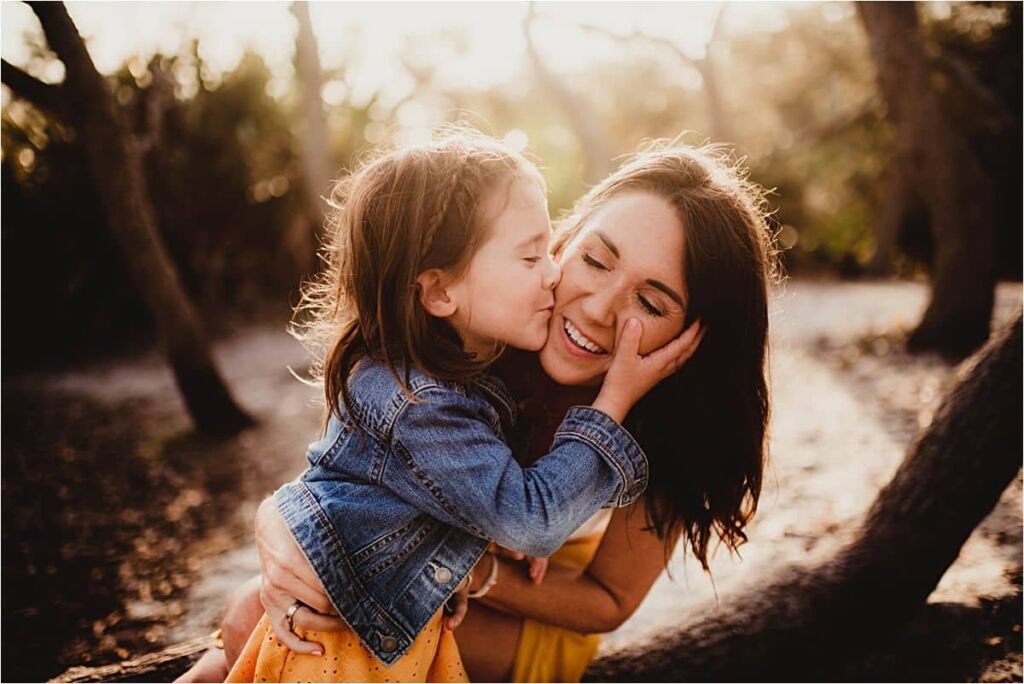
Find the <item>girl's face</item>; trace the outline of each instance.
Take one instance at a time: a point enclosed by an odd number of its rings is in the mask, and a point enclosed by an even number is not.
[[[641,321],[643,330],[639,351],[644,355],[664,345],[682,331],[686,308],[686,295],[682,261],[684,230],[676,212],[666,200],[654,194],[638,191],[618,195],[608,200],[597,210],[557,257],[562,270],[562,278],[555,292],[555,308],[550,320],[548,341],[540,353],[541,365],[551,378],[563,385],[590,386],[600,384],[610,364],[618,339],[627,320],[633,316]]]
[[[551,230],[546,198],[540,186],[529,179],[513,182],[507,193],[503,190],[494,193],[482,203],[481,214],[486,222],[487,239],[474,256],[465,275],[447,289],[457,309],[450,320],[462,338],[467,351],[487,355],[500,343],[528,351],[539,351],[545,344],[554,301],[553,290],[560,276],[559,268],[549,257],[547,251]]]

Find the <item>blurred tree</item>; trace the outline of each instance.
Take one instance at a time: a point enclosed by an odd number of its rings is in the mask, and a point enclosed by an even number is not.
[[[292,3],[291,10],[298,23],[295,52],[295,69],[300,91],[300,112],[302,124],[299,132],[305,206],[305,215],[309,226],[304,228],[297,221],[295,229],[298,233],[290,242],[295,250],[294,258],[301,272],[308,272],[314,265],[311,260],[316,251],[317,239],[324,220],[324,203],[321,197],[328,192],[328,184],[333,176],[331,167],[329,139],[322,92],[324,81],[320,61],[318,45],[309,15],[309,3],[304,0]]]
[[[548,67],[537,49],[532,36],[532,27],[535,16],[534,4],[531,0],[522,28],[529,59],[536,77],[542,86],[559,105],[579,140],[584,154],[584,182],[595,183],[612,171],[611,154],[606,142],[608,135],[586,100],[578,96],[567,86]]]
[[[834,680],[856,646],[908,622],[931,594],[977,525],[988,515],[1021,469],[1020,438],[1022,427],[1022,324],[1020,315],[995,336],[945,398],[929,428],[915,439],[896,473],[873,503],[855,539],[834,557],[817,566],[796,565],[782,569],[774,580],[744,593],[717,607],[711,616],[693,622],[642,652],[627,652],[596,661],[588,672],[589,681],[661,681]]]
[[[979,346],[988,336],[993,306],[996,275],[996,216],[993,180],[963,131],[951,123],[933,86],[931,72],[918,24],[916,3],[857,3],[857,10],[867,32],[881,90],[896,132],[896,152],[884,216],[889,223],[881,233],[891,237],[912,202],[903,199],[912,191],[918,194],[927,208],[935,249],[930,303],[922,319],[907,341],[909,349],[934,350],[961,357]]]
[[[75,26],[62,3],[29,3],[38,17],[49,44],[64,65],[67,77],[61,86],[46,85],[4,61],[2,78],[17,95],[57,114],[79,129],[85,144],[87,162],[104,207],[108,225],[120,247],[124,263],[156,321],[168,359],[190,415],[200,430],[211,433],[232,433],[253,421],[235,402],[212,360],[201,322],[179,282],[176,270],[160,239],[144,179],[142,158],[107,81],[98,73]]]
[[[717,53],[721,50],[723,22],[727,5],[719,5],[715,17],[710,37],[704,46],[704,53],[702,57],[691,56],[670,39],[651,36],[638,32],[622,35],[598,26],[580,23],[580,27],[589,32],[606,36],[623,43],[645,43],[664,49],[673,54],[678,61],[694,69],[700,74],[701,86],[710,123],[710,138],[717,143],[735,143],[734,128],[721,86],[720,70],[717,64]]]

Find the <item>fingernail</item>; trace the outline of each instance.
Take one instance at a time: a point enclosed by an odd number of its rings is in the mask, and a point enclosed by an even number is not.
[[[323,651],[318,649],[319,650],[313,650],[311,653],[314,655],[320,656],[323,655]]]

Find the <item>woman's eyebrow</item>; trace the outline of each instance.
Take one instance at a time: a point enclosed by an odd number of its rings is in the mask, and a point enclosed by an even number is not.
[[[663,292],[676,302],[681,307],[685,308],[685,307],[682,297],[670,287],[660,281],[653,279],[647,279],[645,282],[650,285]]]
[[[606,247],[616,258],[620,258],[620,253],[617,247],[608,236],[599,230],[593,230],[592,232],[603,242]]]

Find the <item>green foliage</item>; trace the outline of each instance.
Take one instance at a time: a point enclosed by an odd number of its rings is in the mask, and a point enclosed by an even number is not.
[[[297,84],[271,71],[258,55],[250,51],[231,72],[212,76],[195,45],[183,54],[129,61],[111,80],[142,144],[147,144],[146,175],[161,232],[189,292],[213,326],[269,305],[284,318],[311,256],[297,253],[295,235],[314,230],[303,209]],[[730,141],[751,169],[751,178],[768,189],[788,272],[823,270],[848,275],[860,274],[874,251],[873,224],[880,211],[894,140],[877,87],[864,33],[851,4],[790,5],[781,24],[724,36],[709,49]],[[6,264],[9,321],[53,316],[76,331],[71,350],[60,334],[18,343],[11,352],[47,356],[109,346],[111,338],[149,337],[149,324],[106,231],[75,132],[15,98],[2,111],[4,246],[16,257]],[[587,189],[582,179],[586,156],[569,116],[539,83],[526,60],[506,81],[481,88],[444,82],[445,67],[466,56],[467,36],[455,30],[410,39],[402,56],[411,79],[404,95],[400,86],[356,97],[356,62],[324,67],[331,166],[341,173],[380,140],[402,136],[414,127],[462,119],[493,135],[525,137],[547,180],[552,213],[561,214]],[[1020,277],[1021,215],[1021,4],[954,3],[922,7],[925,35],[944,109],[968,135],[999,187],[1002,274]],[[642,38],[604,37],[608,55],[567,71],[552,57],[549,68],[590,110],[612,155],[628,155],[645,139],[686,134],[686,141],[699,144],[713,137],[712,110],[698,64],[684,54]],[[903,235],[896,264],[904,275],[919,272],[930,256],[927,229]],[[52,55],[38,47],[31,58],[35,66],[55,63]],[[160,95],[161,74],[165,74],[174,95]],[[158,126],[152,114],[162,96],[166,103]],[[344,41],[358,47],[358,36],[349,33]],[[330,178],[316,189],[327,195]]]
[[[300,275],[290,254],[282,246],[295,218],[300,182],[287,115],[267,93],[270,73],[259,57],[249,54],[213,88],[201,80],[202,64],[197,56],[156,57],[150,65],[131,63],[111,78],[117,100],[127,109],[137,143],[144,146],[147,184],[161,234],[188,292],[215,329],[224,323],[226,314],[245,315],[273,300],[282,317],[287,314],[287,295],[297,289]],[[5,302],[10,320],[53,319],[62,330],[73,330],[71,346],[68,335],[18,336],[7,349],[23,361],[73,356],[153,338],[150,318],[139,300],[106,227],[75,129],[66,127],[18,100],[2,112],[3,158],[4,244],[17,259],[7,261],[4,278],[9,296]],[[149,113],[158,92],[153,76],[156,70],[177,76],[175,92],[167,93],[159,120]]]

